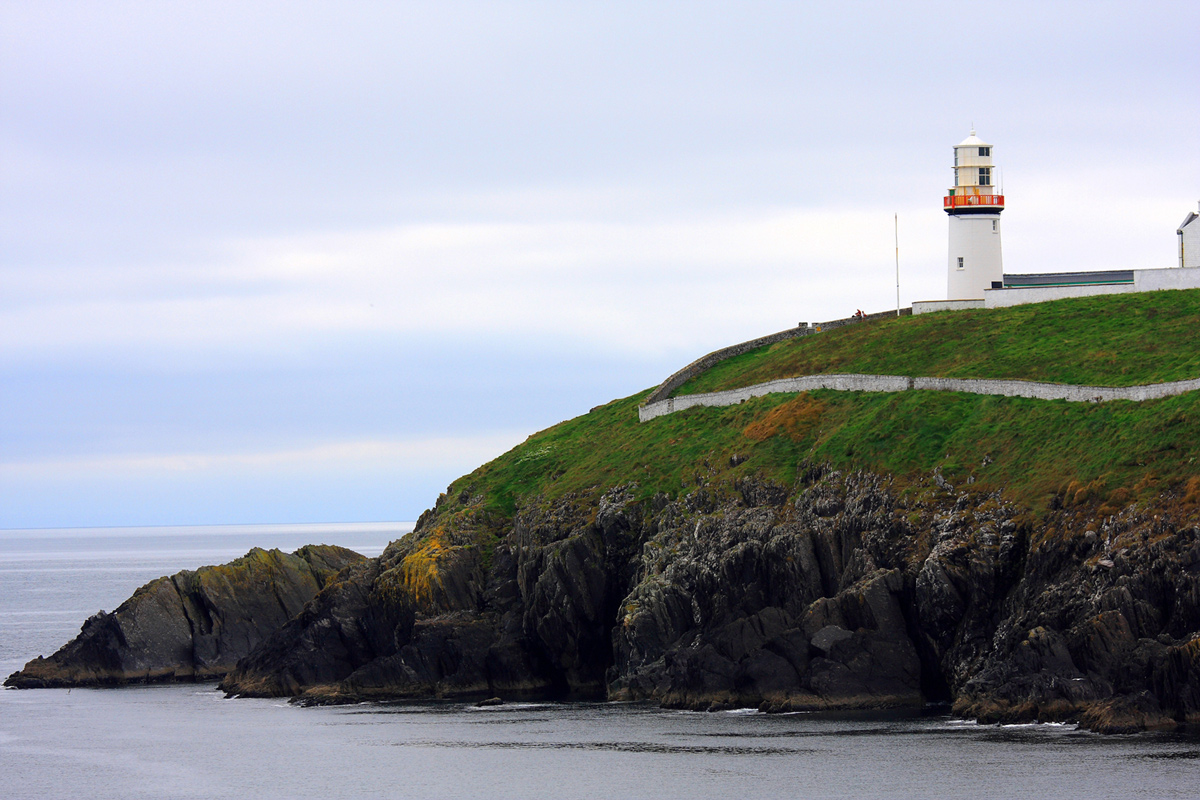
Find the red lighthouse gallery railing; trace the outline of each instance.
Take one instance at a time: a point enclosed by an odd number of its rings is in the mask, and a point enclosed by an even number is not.
[[[950,208],[970,206],[1004,206],[1004,195],[966,194],[964,195],[950,195],[944,197],[944,208]]]

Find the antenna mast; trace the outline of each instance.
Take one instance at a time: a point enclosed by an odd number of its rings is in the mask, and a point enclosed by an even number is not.
[[[894,216],[895,252],[896,274],[896,312],[898,318],[900,315],[900,285],[898,235],[898,211]]]

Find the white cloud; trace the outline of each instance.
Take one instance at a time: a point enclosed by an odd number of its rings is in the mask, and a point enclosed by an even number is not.
[[[300,473],[342,475],[348,472],[386,470],[390,472],[419,474],[457,469],[467,471],[502,454],[526,438],[526,432],[490,432],[479,436],[445,437],[393,440],[349,440],[283,449],[252,451],[146,453],[82,455],[0,462],[0,478],[25,481],[50,479],[57,482],[96,477],[136,479],[170,474],[200,477],[207,475],[262,475],[283,476]]]
[[[850,313],[851,295],[860,306],[878,305],[890,286],[891,213],[876,209],[766,209],[755,212],[638,222],[588,221],[423,223],[385,229],[245,240],[227,244],[224,255],[204,264],[105,268],[60,268],[39,276],[26,271],[12,276],[22,300],[0,309],[0,338],[7,358],[96,347],[199,347],[269,349],[296,337],[384,332],[420,335],[555,336],[628,352],[656,341],[660,347],[685,346],[715,327],[779,328],[802,316],[818,319]]]
[[[10,290],[0,304],[0,359],[12,362],[97,350],[202,351],[272,356],[300,342],[333,337],[487,337],[490,342],[544,338],[617,353],[680,352],[788,327],[801,320],[816,321],[890,307],[895,301],[891,208],[875,207],[753,208],[734,213],[649,214],[639,219],[586,218],[418,222],[391,227],[229,240],[199,262],[121,267],[69,266],[38,271],[10,266],[2,277]],[[1084,198],[1068,196],[1069,174],[1039,174],[1009,188],[1005,243],[1006,269],[1012,272],[1172,266],[1173,227],[1191,205],[1181,197],[1152,196],[1137,189],[1140,175],[1094,170],[1096,184]],[[944,291],[945,223],[936,198],[919,207],[901,208],[901,302],[940,297]],[[543,208],[548,202],[522,191],[513,201]]]

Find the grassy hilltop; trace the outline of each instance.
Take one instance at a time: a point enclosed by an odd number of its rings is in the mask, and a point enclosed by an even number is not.
[[[612,402],[531,436],[526,442],[452,484],[450,494],[481,497],[486,508],[506,514],[533,497],[551,500],[570,493],[589,495],[632,481],[643,498],[663,492],[673,499],[702,483],[731,486],[738,477],[753,476],[790,486],[804,461],[828,462],[839,468],[885,471],[903,478],[926,478],[935,469],[957,487],[1004,490],[1011,499],[1037,510],[1053,503],[1123,506],[1127,501],[1178,489],[1189,506],[1200,500],[1200,466],[1194,463],[1200,436],[1200,393],[1140,403],[1120,401],[1097,405],[936,392],[882,394],[819,391],[797,395],[772,395],[727,408],[694,408],[639,424],[636,410],[645,393]],[[1092,297],[1006,309],[940,313],[867,323],[768,346],[722,363],[689,382],[677,394],[726,389],[802,374],[853,372],[939,377],[1010,378],[1097,385],[1123,386],[1200,377],[1200,290]]]
[[[1194,343],[1200,327],[1200,291],[1190,290],[1090,297],[1000,309],[947,312],[886,320],[834,330],[818,336],[789,340],[724,361],[678,388],[676,395],[724,390],[797,375],[841,373],[889,374],[931,377],[1028,380],[1119,387],[1200,377],[1200,346]]]

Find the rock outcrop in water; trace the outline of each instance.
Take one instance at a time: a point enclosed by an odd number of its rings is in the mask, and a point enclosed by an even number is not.
[[[1125,732],[1200,722],[1200,530],[1177,522],[1186,510],[1181,499],[1164,496],[1155,511],[1133,508],[1103,516],[1090,507],[1058,508],[1038,517],[1004,502],[999,493],[956,492],[938,476],[900,492],[888,476],[806,467],[793,488],[745,479],[724,486],[704,483],[674,502],[662,496],[639,502],[629,485],[592,499],[579,496],[529,503],[510,516],[489,511],[479,497],[446,498],[377,559],[364,559],[340,548],[308,547],[293,556],[257,550],[234,563],[152,581],[116,611],[89,619],[80,636],[49,659],[36,659],[6,683],[25,687],[111,684],[220,676],[229,694],[295,697],[308,704],[396,698],[582,697],[639,700],[695,710],[753,706],[767,711],[917,707],[929,702],[951,703],[956,713],[984,721],[1077,720],[1096,731]]]
[[[1200,533],[1173,522],[1170,513],[1126,512],[1101,518],[1083,510],[1054,510],[1038,520],[1003,502],[998,494],[955,493],[942,480],[899,494],[886,476],[809,469],[791,489],[748,480],[724,489],[704,485],[679,501],[634,502],[628,488],[612,490],[592,504],[578,497],[528,505],[509,518],[486,512],[477,498],[446,499],[379,558],[356,566],[239,663],[222,684],[232,694],[300,697],[303,702],[344,702],[370,698],[580,696],[643,700],[692,709],[756,706],[768,711],[918,706],[931,701],[953,703],[957,713],[987,721],[1078,720],[1095,730],[1118,732],[1200,721]]]
[[[147,583],[112,613],[100,612],[86,620],[78,637],[48,658],[36,658],[6,680],[4,685],[20,688],[67,687],[210,679],[221,677],[273,631],[295,616],[343,568],[366,561],[363,556],[341,547],[310,544],[291,554],[257,548],[231,563],[182,572]]]

